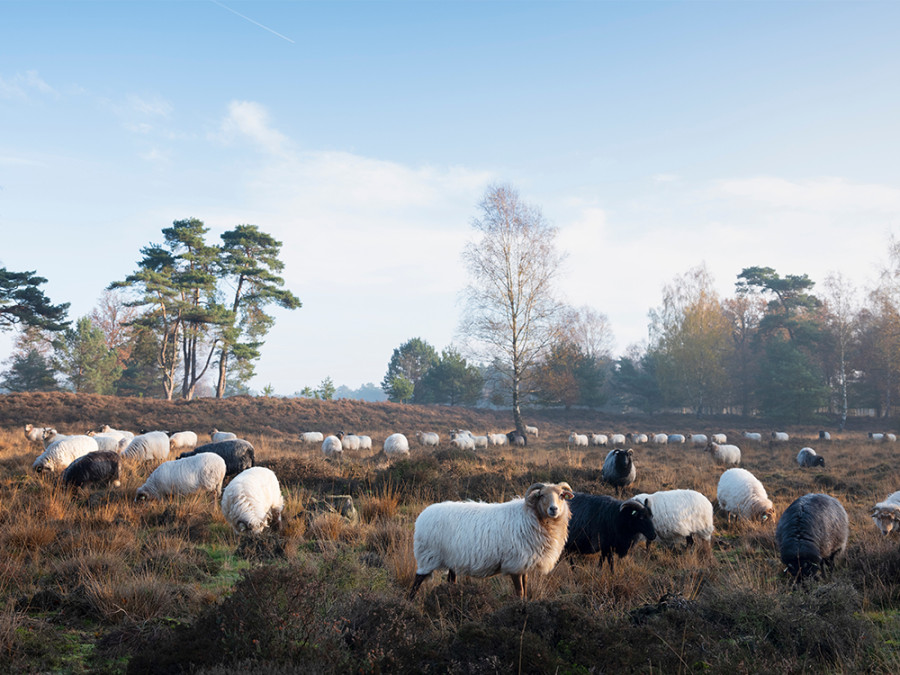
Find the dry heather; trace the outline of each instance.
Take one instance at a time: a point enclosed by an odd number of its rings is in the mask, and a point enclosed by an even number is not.
[[[475,431],[504,429],[469,411],[406,407],[402,424],[368,411],[365,404],[314,402],[317,413],[336,421],[316,423],[294,407],[289,421],[272,412],[262,429],[246,432],[258,423],[220,415],[209,402],[202,402],[205,419],[188,404],[177,406],[191,411],[193,430],[236,429],[255,445],[257,462],[276,471],[286,499],[283,528],[257,537],[237,538],[207,495],[136,504],[133,495],[153,467],[128,463],[120,488],[70,491],[29,471],[39,449],[28,445],[19,426],[0,427],[0,670],[7,672],[191,673],[498,672],[899,672],[900,668],[900,553],[896,539],[883,539],[868,517],[869,506],[899,488],[898,445],[868,443],[862,430],[819,445],[814,430],[792,429],[798,439],[782,445],[742,443],[743,465],[764,483],[779,515],[799,494],[824,491],[840,499],[850,515],[851,535],[847,553],[832,576],[794,588],[782,577],[771,524],[729,522],[717,512],[712,561],[695,551],[638,547],[611,572],[594,557],[563,560],[549,576],[530,579],[529,601],[516,602],[507,578],[463,579],[455,586],[438,579],[425,583],[415,603],[404,599],[415,575],[412,540],[414,518],[428,503],[449,499],[507,500],[537,481],[567,481],[578,491],[613,494],[599,479],[605,449],[572,450],[565,446],[570,429],[610,431],[612,420],[541,420],[541,438],[526,448],[466,452],[443,447],[429,453],[414,445],[411,457],[389,463],[379,444],[392,431],[470,426]],[[628,494],[675,488],[696,489],[714,500],[720,469],[697,448],[635,447],[638,477]],[[105,422],[131,429],[116,400],[108,398],[104,416],[76,398],[45,399],[45,410],[65,413],[18,418],[73,431]],[[295,430],[340,428],[370,434],[376,441],[372,452],[350,453],[337,463],[324,460],[317,445],[302,446],[292,437]],[[171,404],[159,403],[161,417],[153,417],[153,402],[142,402],[140,426],[172,428]],[[811,445],[827,458],[827,468],[798,470],[794,458],[801,445]],[[697,420],[653,420],[631,423],[631,428],[682,430]],[[351,495],[355,509],[348,509],[341,495]],[[258,414],[250,399],[239,408]]]

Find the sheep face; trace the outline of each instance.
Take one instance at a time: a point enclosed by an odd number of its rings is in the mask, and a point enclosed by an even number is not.
[[[824,457],[820,456],[817,456],[813,458],[812,462],[812,466],[817,466],[824,467],[825,465],[825,461]]]
[[[556,484],[547,484],[537,483],[531,486],[526,492],[525,501],[526,506],[535,510],[539,519],[558,519],[569,510],[564,501],[574,498],[574,494],[567,482]]]
[[[769,501],[769,505],[767,508],[763,508],[763,506],[760,506],[759,510],[754,514],[755,518],[761,522],[766,523],[775,518],[775,512],[774,508]]]
[[[657,535],[652,520],[652,511],[649,503],[649,499],[644,499],[643,504],[638,500],[632,499],[623,502],[619,510],[620,516],[624,516],[628,525],[628,530],[636,534],[640,534],[644,536],[648,542],[655,540]]]
[[[870,514],[874,522],[884,536],[888,536],[893,532],[900,530],[900,510],[894,509],[874,508]]]

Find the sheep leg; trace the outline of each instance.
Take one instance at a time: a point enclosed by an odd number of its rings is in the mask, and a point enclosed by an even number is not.
[[[411,600],[415,597],[419,587],[425,579],[426,579],[430,576],[430,572],[429,574],[417,574],[412,587],[408,595],[408,599]]]
[[[509,574],[513,585],[514,591],[516,593],[517,597],[524,600],[526,592],[527,583],[526,574]]]
[[[454,570],[452,569],[448,569],[448,575],[447,579],[448,583],[453,584],[457,583],[456,582],[457,576]]]

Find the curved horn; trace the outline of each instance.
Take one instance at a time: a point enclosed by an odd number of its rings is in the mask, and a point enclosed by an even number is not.
[[[533,506],[540,496],[540,491],[546,486],[542,483],[535,483],[528,488],[525,495],[525,501],[529,506]]]

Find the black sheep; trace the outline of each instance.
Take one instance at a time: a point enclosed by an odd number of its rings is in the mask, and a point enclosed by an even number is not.
[[[781,559],[787,568],[787,572],[796,580],[817,575],[825,564],[833,570],[835,557],[845,550],[849,533],[849,523],[846,511],[836,498],[824,494],[812,493],[799,497],[781,515],[776,528],[775,536]]]
[[[223,458],[226,464],[226,476],[232,476],[255,465],[254,450],[250,442],[240,439],[234,439],[209,443],[199,446],[193,450],[179,454],[178,459],[192,456],[205,452],[215,453]]]
[[[108,451],[94,451],[76,459],[63,471],[62,478],[64,484],[76,487],[82,487],[87,484],[93,484],[106,485],[110,483],[115,487],[120,486],[120,457],[116,452]]]
[[[607,455],[604,461],[601,474],[603,481],[615,487],[617,496],[621,488],[626,487],[634,483],[636,476],[636,469],[633,460],[633,449],[615,449],[610,451]]]
[[[581,493],[576,493],[568,505],[572,514],[569,524],[569,530],[565,551],[587,555],[601,552],[600,568],[605,560],[609,562],[610,568],[614,570],[613,552],[620,558],[626,555],[640,534],[650,542],[656,538],[651,509],[646,499],[642,502],[635,500],[621,501],[608,496],[592,495]]]
[[[526,435],[518,433],[517,429],[506,433],[507,438],[510,445],[515,446],[527,446],[527,440]]]

